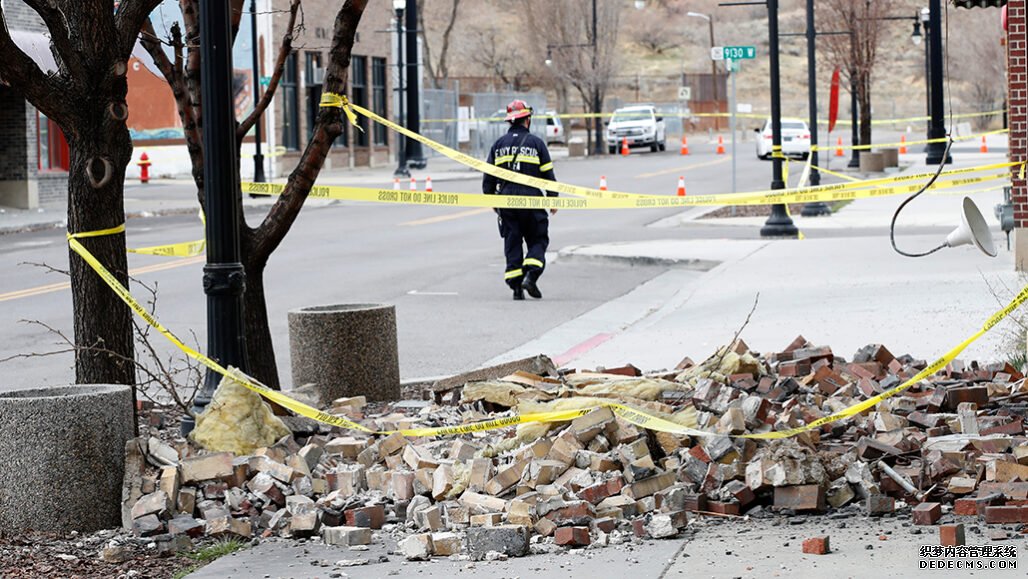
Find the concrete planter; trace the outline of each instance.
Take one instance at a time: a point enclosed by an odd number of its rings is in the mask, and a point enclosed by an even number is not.
[[[87,532],[121,526],[121,495],[124,473],[125,445],[134,433],[131,388],[123,385],[79,385],[4,392],[0,396],[0,534],[17,533],[29,530],[60,532],[76,531]]]
[[[889,149],[883,149],[879,151],[883,156],[884,165],[886,168],[897,167],[899,166],[899,154],[898,149],[891,148]]]
[[[883,172],[885,167],[885,162],[884,155],[880,152],[861,151],[859,159],[859,170],[864,173]]]
[[[301,308],[290,311],[288,317],[293,387],[313,383],[322,400],[326,402],[342,397],[365,395],[369,401],[394,400],[400,396],[396,319],[394,307],[378,304],[344,304]]]

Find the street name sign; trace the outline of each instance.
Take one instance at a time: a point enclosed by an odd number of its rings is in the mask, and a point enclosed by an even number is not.
[[[717,46],[711,48],[711,58],[714,60],[722,60],[729,59],[733,60],[750,59],[754,59],[756,55],[756,51],[754,46]]]

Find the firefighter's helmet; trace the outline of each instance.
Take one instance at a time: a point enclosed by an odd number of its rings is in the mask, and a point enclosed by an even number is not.
[[[522,118],[532,116],[532,109],[524,100],[516,99],[507,104],[507,114],[504,121],[513,121]]]

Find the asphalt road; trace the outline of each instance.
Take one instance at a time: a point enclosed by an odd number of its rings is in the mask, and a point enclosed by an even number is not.
[[[268,305],[282,383],[290,384],[286,311],[303,306],[348,303],[386,303],[397,307],[401,373],[403,379],[451,374],[474,367],[629,291],[664,271],[663,267],[551,262],[540,284],[545,299],[514,303],[502,279],[504,263],[495,217],[489,210],[364,204],[336,202],[306,208],[268,264],[266,275]],[[5,235],[0,248],[0,359],[67,349],[60,337],[29,319],[71,336],[71,297],[62,275],[31,264],[45,264],[58,269],[67,268],[68,256],[63,230]],[[731,157],[714,155],[713,145],[692,142],[690,157],[680,157],[676,146],[664,153],[634,152],[628,157],[557,161],[556,174],[561,181],[596,187],[602,173],[613,190],[674,195],[678,177],[685,176],[689,195],[730,192]],[[653,239],[756,237],[758,231],[736,227],[646,228],[649,224],[673,214],[666,210],[632,210],[564,211],[551,218],[551,253],[570,245]],[[200,283],[204,257],[181,259],[130,255],[130,266],[136,278],[157,289],[157,317],[183,340],[203,347],[205,335],[205,297]],[[71,382],[73,377],[71,353],[42,357],[16,357],[0,364],[0,391]],[[194,215],[131,219],[128,224],[129,246],[147,246],[201,238],[203,229]],[[751,143],[741,143],[737,183],[740,191],[766,189],[770,183],[771,163],[755,159]],[[478,192],[478,180],[437,182],[436,191]],[[262,216],[262,208],[250,208],[246,217],[252,224]],[[165,358],[174,352],[162,343],[158,350]],[[130,187],[127,196],[148,194]]]

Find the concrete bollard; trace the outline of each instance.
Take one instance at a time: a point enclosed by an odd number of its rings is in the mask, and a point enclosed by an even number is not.
[[[15,534],[30,530],[66,533],[70,531],[89,532],[121,526],[121,497],[124,474],[125,444],[134,434],[131,388],[123,385],[78,385],[14,391],[0,393],[0,475],[0,534]]]
[[[584,140],[579,137],[575,137],[568,140],[568,154],[570,158],[586,157],[586,145]]]
[[[880,172],[884,172],[885,164],[883,154],[879,152],[861,151],[859,161],[859,170],[864,173]]]
[[[898,149],[892,148],[882,149],[878,152],[883,155],[884,168],[899,167],[899,154]]]
[[[394,307],[378,304],[345,304],[301,308],[290,311],[288,317],[293,387],[313,383],[323,402],[327,403],[336,398],[363,395],[370,401],[397,400],[400,394],[396,320]]]

